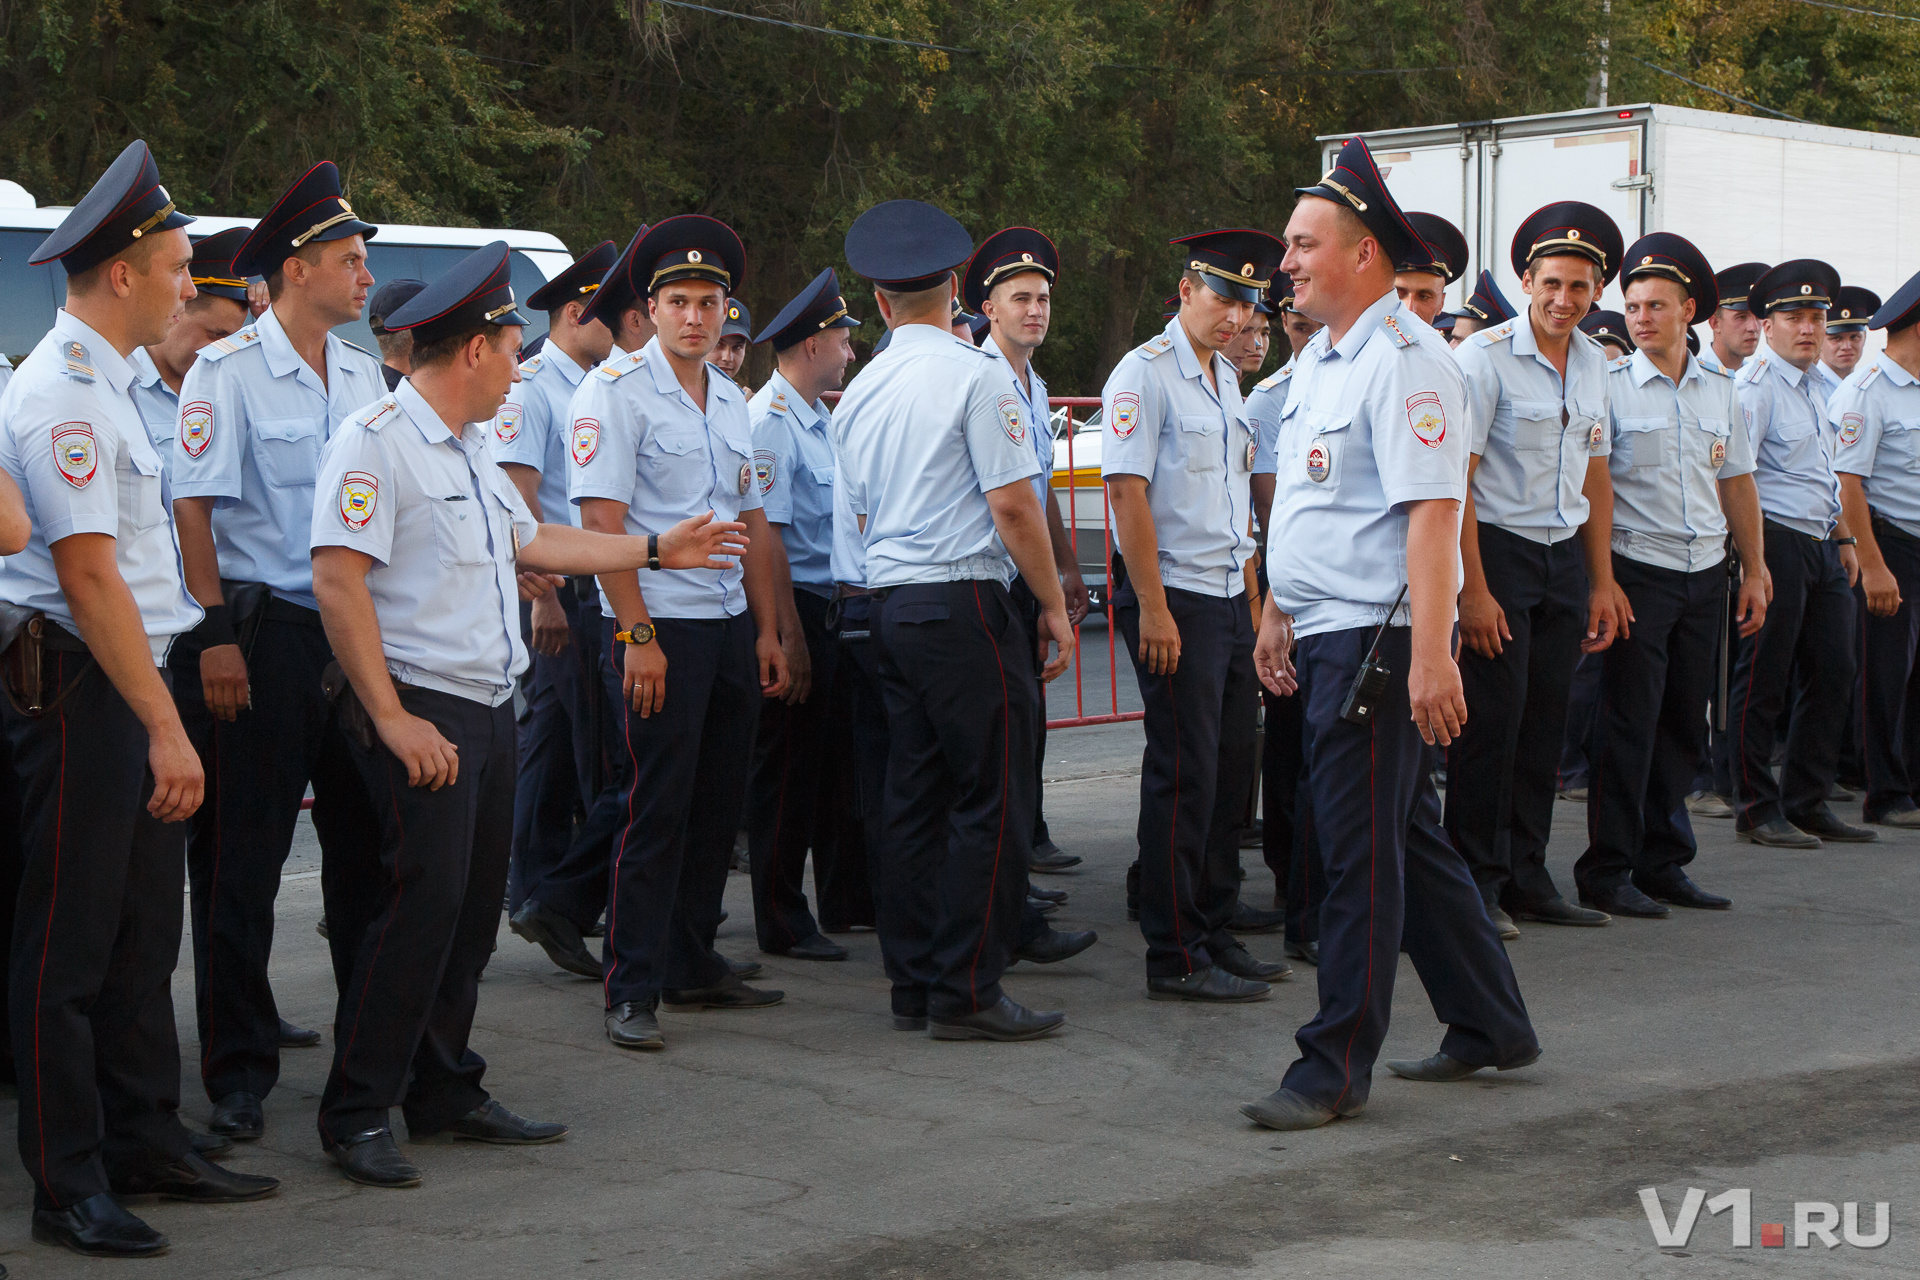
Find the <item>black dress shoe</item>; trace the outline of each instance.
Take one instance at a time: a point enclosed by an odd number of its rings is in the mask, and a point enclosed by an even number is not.
[[[1581,905],[1615,916],[1655,919],[1668,917],[1670,912],[1668,908],[1655,901],[1631,884],[1623,884],[1616,887],[1589,891],[1583,890],[1580,894]]]
[[[777,954],[796,959],[815,961],[842,961],[848,958],[849,952],[845,947],[828,939],[818,932],[784,950],[770,950],[769,954]]]
[[[1285,912],[1281,910],[1265,909],[1254,906],[1244,901],[1238,901],[1227,923],[1227,930],[1236,933],[1266,933],[1280,929],[1285,924]]]
[[[1317,941],[1287,942],[1284,948],[1285,954],[1289,957],[1317,967],[1319,960],[1319,953]]]
[[[582,932],[583,939],[603,939],[606,935],[606,918],[604,912],[593,925]]]
[[[1708,910],[1727,910],[1732,904],[1730,899],[1703,891],[1683,873],[1675,871],[1667,879],[1658,883],[1641,882],[1636,885],[1641,891],[1657,901],[1686,908]]]
[[[552,963],[568,973],[597,980],[604,978],[604,966],[587,950],[577,927],[570,920],[530,899],[510,918],[509,927],[515,935],[542,948]]]
[[[1022,960],[1037,964],[1049,964],[1059,962],[1081,953],[1093,945],[1098,939],[1097,933],[1091,930],[1066,932],[1049,929],[1047,933],[1014,949],[1012,959],[1017,962]]]
[[[751,988],[738,976],[729,974],[710,986],[692,989],[666,990],[661,993],[661,1002],[666,1008],[686,1010],[707,1009],[745,1009],[771,1007],[784,1001],[784,991]]]
[[[1056,904],[1063,905],[1067,902],[1069,896],[1067,891],[1028,884],[1027,889],[1028,897]]]
[[[1483,1069],[1486,1064],[1470,1064],[1454,1058],[1443,1052],[1437,1052],[1423,1060],[1390,1060],[1385,1063],[1386,1067],[1395,1074],[1405,1079],[1427,1082],[1452,1082],[1464,1079]],[[1502,1071],[1519,1069],[1538,1061],[1540,1053],[1537,1048],[1518,1060],[1495,1068]]]
[[[735,978],[744,979],[759,976],[764,972],[764,966],[759,961],[750,959],[736,959],[723,956],[719,957],[727,966]]]
[[[1253,956],[1246,947],[1237,945],[1229,948],[1214,948],[1211,953],[1214,964],[1219,968],[1236,977],[1257,981],[1271,982],[1283,980],[1293,974],[1292,967],[1283,963],[1262,961]]]
[[[1880,836],[1870,827],[1848,824],[1829,811],[1824,811],[1790,820],[1795,827],[1826,842],[1853,843],[1863,843],[1876,842]]]
[[[120,1205],[111,1194],[103,1192],[63,1209],[34,1208],[31,1231],[35,1241],[62,1246],[81,1255],[100,1257],[143,1257],[164,1254],[169,1247],[168,1239]]]
[[[1336,1114],[1332,1109],[1283,1087],[1257,1102],[1241,1105],[1242,1114],[1266,1128],[1279,1131],[1298,1131],[1321,1127],[1334,1119]]]
[[[1035,897],[1030,895],[1026,900],[1028,907],[1038,911],[1043,915],[1049,916],[1057,913],[1060,909],[1059,903]]]
[[[264,1129],[264,1116],[262,1099],[257,1095],[241,1091],[228,1094],[214,1104],[207,1126],[212,1133],[243,1141],[256,1140],[262,1136]]]
[[[421,1171],[405,1159],[399,1150],[389,1129],[383,1127],[364,1131],[329,1147],[329,1153],[349,1180],[368,1186],[396,1189],[418,1187],[422,1180]]]
[[[1128,903],[1125,908],[1125,915],[1127,920],[1131,922],[1138,922],[1140,918],[1140,912],[1137,903]]]
[[[894,1030],[905,1032],[926,1031],[928,1027],[928,1019],[925,1015],[895,1014],[891,1015]]]
[[[1064,1024],[1064,1014],[1058,1011],[1038,1011],[1030,1010],[1003,995],[997,1005],[973,1014],[947,1017],[929,1016],[929,1038],[940,1040],[967,1040],[980,1039],[1002,1042],[1027,1040],[1048,1034]]]
[[[606,1032],[610,1042],[619,1047],[638,1050],[656,1050],[664,1048],[664,1040],[654,1011],[643,1003],[629,1001],[620,1003],[605,1013]]]
[[[1034,872],[1047,873],[1057,873],[1079,865],[1083,861],[1082,857],[1066,853],[1050,840],[1035,847],[1029,856],[1029,869]]]
[[[1736,828],[1736,838],[1742,841],[1773,847],[1809,850],[1822,847],[1822,839],[1800,829],[1782,817],[1745,829]]]
[[[1558,896],[1541,903],[1517,905],[1513,913],[1515,919],[1561,925],[1595,927],[1609,924],[1611,917],[1604,912],[1577,906]]]
[[[324,915],[316,922],[315,929],[316,933],[324,939],[330,939],[330,935],[328,921]]]
[[[322,1033],[318,1030],[300,1027],[282,1018],[279,1020],[279,1045],[283,1048],[304,1048],[318,1046],[322,1040]]]
[[[555,1122],[534,1122],[519,1116],[492,1098],[456,1121],[446,1132],[450,1137],[499,1145],[539,1145],[560,1140],[570,1131],[567,1125]]]
[[[1517,940],[1522,936],[1513,919],[1504,909],[1497,905],[1489,905],[1486,909],[1490,920],[1494,926],[1498,936],[1503,943]]]
[[[1877,816],[1868,819],[1871,823],[1902,829],[1920,829],[1920,807],[1908,807],[1910,808],[1889,810]]]
[[[1268,983],[1240,978],[1215,965],[1194,973],[1177,976],[1150,976],[1147,981],[1149,999],[1157,1001],[1187,1001],[1220,1003],[1249,1002],[1266,998],[1272,991]]]
[[[190,1152],[178,1160],[112,1180],[110,1184],[115,1194],[122,1197],[149,1196],[207,1204],[233,1203],[261,1199],[276,1193],[281,1183],[273,1177],[240,1173],[217,1166],[194,1152]]]
[[[197,1154],[208,1159],[224,1156],[233,1150],[234,1144],[231,1138],[223,1135],[190,1131],[189,1136],[192,1150]]]

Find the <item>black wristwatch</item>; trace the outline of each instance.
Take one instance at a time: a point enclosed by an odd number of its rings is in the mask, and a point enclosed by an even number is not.
[[[647,566],[650,570],[659,570],[662,566],[658,555],[659,547],[659,535],[652,533],[648,533],[647,538],[648,561]]]
[[[630,645],[644,645],[650,643],[655,639],[656,631],[654,625],[642,623],[625,630],[616,631],[615,638],[617,642]]]
[[[1848,536],[1850,537],[1834,538],[1829,540],[1839,546],[1857,546],[1858,542],[1858,537]]]

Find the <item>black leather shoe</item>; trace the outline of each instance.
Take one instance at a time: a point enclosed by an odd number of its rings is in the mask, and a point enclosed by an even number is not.
[[[1670,878],[1656,884],[1643,882],[1636,885],[1643,893],[1660,902],[1686,908],[1708,910],[1727,910],[1732,904],[1730,899],[1704,891],[1692,882],[1683,872],[1671,872]]]
[[[1669,909],[1650,898],[1639,889],[1630,884],[1623,884],[1612,888],[1581,892],[1580,901],[1582,906],[1601,911],[1611,916],[1622,916],[1653,919],[1665,918],[1670,915]]]
[[[235,1092],[227,1095],[214,1104],[208,1124],[209,1132],[242,1141],[258,1140],[264,1132],[264,1116],[262,1099],[257,1095],[245,1092]]]
[[[1065,960],[1086,950],[1098,940],[1097,932],[1091,930],[1066,932],[1050,929],[1046,934],[1015,948],[1011,959],[1015,962],[1022,960],[1037,964],[1050,964]]]
[[[1390,1060],[1385,1063],[1386,1067],[1396,1075],[1406,1079],[1427,1082],[1452,1082],[1464,1079],[1483,1069],[1483,1065],[1467,1064],[1440,1051],[1426,1058],[1419,1060]],[[1541,1053],[1536,1049],[1521,1059],[1496,1068],[1502,1071],[1519,1069],[1538,1061]]]
[[[519,1116],[492,1098],[456,1121],[446,1132],[450,1137],[499,1145],[540,1145],[560,1140],[570,1131],[567,1125],[555,1122],[534,1122]]]
[[[1233,1002],[1250,1002],[1266,998],[1272,991],[1268,983],[1240,978],[1215,965],[1203,970],[1182,976],[1150,976],[1147,981],[1149,999],[1158,1001]]]
[[[318,1046],[322,1040],[322,1033],[318,1030],[300,1027],[282,1018],[278,1020],[279,1026],[278,1034],[280,1048],[304,1048]]]
[[[928,1027],[928,1018],[924,1015],[905,1015],[896,1013],[892,1015],[892,1025],[895,1030],[905,1032],[926,1031]]]
[[[1130,922],[1138,922],[1140,918],[1139,906],[1135,903],[1129,903],[1125,908],[1125,913],[1126,919]]]
[[[1321,1127],[1335,1118],[1334,1110],[1283,1087],[1257,1102],[1242,1105],[1240,1109],[1243,1115],[1266,1128],[1281,1131],[1298,1131]]]
[[[1068,900],[1068,891],[1033,885],[1030,881],[1027,887],[1027,893],[1028,897],[1063,906]]]
[[[583,939],[603,939],[606,935],[606,919],[604,911],[592,926],[582,932]]]
[[[1032,896],[1028,896],[1026,902],[1029,907],[1040,912],[1043,916],[1050,916],[1060,911],[1061,904]]]
[[[1825,811],[1790,820],[1795,827],[1826,842],[1851,843],[1863,843],[1876,842],[1879,838],[1878,833],[1869,827],[1848,824],[1829,811]]]
[[[234,1142],[228,1137],[222,1135],[189,1131],[191,1149],[197,1154],[205,1158],[211,1159],[228,1155],[234,1148]]]
[[[1597,927],[1610,923],[1611,917],[1604,912],[1576,906],[1562,897],[1557,896],[1542,903],[1516,906],[1513,915],[1517,919],[1543,923],[1574,926]]]
[[[587,950],[577,926],[557,912],[548,909],[530,899],[510,918],[509,927],[515,935],[542,948],[552,963],[569,973],[598,980],[604,978],[604,966]]]
[[[1821,839],[1800,829],[1782,817],[1747,829],[1736,828],[1736,836],[1738,840],[1770,847],[1810,850],[1822,847]]]
[[[316,922],[315,929],[316,933],[324,939],[330,939],[330,935],[328,921],[324,915]]]
[[[1034,872],[1047,873],[1058,873],[1079,865],[1083,861],[1082,857],[1066,853],[1050,840],[1035,847],[1030,854],[1029,869]]]
[[[661,1002],[666,1008],[687,1010],[704,1009],[745,1009],[769,1007],[781,1003],[784,998],[784,991],[751,988],[738,976],[729,974],[710,986],[702,988],[662,991]]]
[[[769,950],[769,954],[783,955],[790,958],[813,961],[842,961],[848,958],[849,952],[845,947],[817,933],[784,950]]]
[[[396,1189],[418,1187],[422,1180],[421,1171],[405,1159],[399,1150],[389,1129],[385,1127],[364,1131],[329,1147],[329,1153],[349,1180],[368,1186]]]
[[[760,976],[764,971],[764,967],[759,961],[750,959],[736,959],[729,957],[721,956],[722,961],[726,964],[735,978],[744,979]]]
[[[1236,977],[1255,981],[1274,982],[1283,980],[1293,974],[1292,967],[1283,963],[1262,961],[1253,956],[1246,947],[1237,945],[1229,948],[1213,948],[1212,955],[1214,965]]]
[[[1517,940],[1521,937],[1521,932],[1506,911],[1498,905],[1488,905],[1487,913],[1501,941],[1506,942]]]
[[[1304,942],[1287,942],[1284,948],[1285,954],[1289,957],[1317,967],[1319,960],[1319,953],[1317,941],[1306,941]]]
[[[192,1151],[178,1160],[112,1180],[110,1185],[116,1195],[123,1197],[147,1196],[209,1204],[234,1203],[259,1199],[275,1194],[280,1186],[279,1179],[241,1173],[219,1167]]]
[[[1285,922],[1285,912],[1281,910],[1263,909],[1239,900],[1235,906],[1226,928],[1233,933],[1267,933],[1281,928]]]
[[[664,1048],[664,1040],[654,1011],[642,1003],[629,1001],[620,1003],[605,1013],[606,1032],[610,1042],[619,1047],[638,1050],[656,1050]]]
[[[1907,808],[1905,809],[1891,810],[1868,820],[1875,824],[1902,829],[1920,829],[1920,808]]]
[[[1058,1011],[1031,1011],[1004,995],[996,1005],[973,1014],[950,1017],[929,1016],[929,1037],[938,1040],[985,1040],[1003,1042],[1027,1040],[1048,1034],[1064,1024],[1064,1014]]]
[[[99,1257],[144,1257],[161,1255],[169,1249],[168,1239],[120,1205],[111,1194],[103,1192],[63,1209],[36,1208],[33,1212],[31,1232],[35,1241],[62,1246],[81,1255]]]

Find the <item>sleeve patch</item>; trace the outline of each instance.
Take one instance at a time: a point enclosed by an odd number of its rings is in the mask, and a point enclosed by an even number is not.
[[[501,443],[510,443],[515,440],[520,432],[523,416],[523,405],[509,401],[503,404],[496,417],[495,424],[496,435]]]
[[[777,457],[771,450],[756,450],[753,457],[753,468],[759,491],[763,496],[769,493],[773,487],[777,476]]]
[[[1011,441],[1017,445],[1024,445],[1026,441],[1027,429],[1018,399],[1009,393],[999,398],[997,407],[1005,431]]]
[[[1857,412],[1843,413],[1838,438],[1841,445],[1851,445],[1857,442],[1864,427],[1864,416]]]
[[[1125,440],[1130,437],[1139,424],[1140,416],[1140,403],[1138,395],[1132,392],[1123,392],[1114,396],[1112,429],[1117,439]]]
[[[85,488],[94,477],[97,469],[97,448],[93,428],[86,422],[67,422],[53,428],[52,445],[57,466],[66,480],[75,488]]]
[[[193,401],[184,406],[181,415],[179,440],[182,448],[189,458],[197,458],[203,454],[211,442],[214,424],[213,408],[208,401]]]
[[[571,455],[576,465],[583,467],[596,455],[601,429],[596,419],[583,418],[576,421],[573,425],[570,444]]]
[[[377,479],[369,473],[350,470],[343,479],[339,500],[339,510],[344,523],[349,530],[356,532],[363,530],[372,518],[377,507],[378,493]]]
[[[1438,448],[1444,440],[1447,428],[1443,404],[1437,393],[1429,391],[1415,394],[1406,399],[1407,421],[1414,435],[1428,448]]]

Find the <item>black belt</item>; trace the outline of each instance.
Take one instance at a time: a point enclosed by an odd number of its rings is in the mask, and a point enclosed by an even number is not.
[[[1900,527],[1878,511],[1870,509],[1870,516],[1873,532],[1878,540],[1885,541],[1889,539],[1920,545],[1920,539]]]
[[[1823,544],[1830,541],[1830,537],[1811,535],[1783,524],[1771,518],[1763,517],[1763,527],[1803,538],[1818,544]]]
[[[264,619],[323,629],[322,616],[318,610],[305,607],[277,597],[269,597],[263,611]]]
[[[78,636],[49,617],[43,617],[39,639],[43,647],[64,652],[90,654],[90,649]]]

